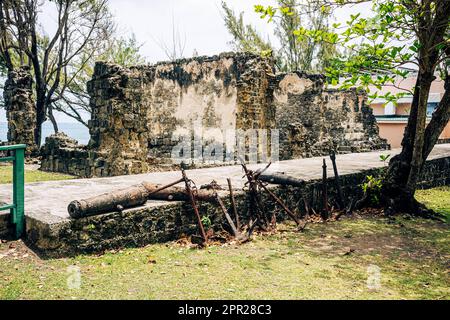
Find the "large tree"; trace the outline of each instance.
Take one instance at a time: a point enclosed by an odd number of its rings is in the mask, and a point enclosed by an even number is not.
[[[42,124],[46,121],[47,117],[51,120],[56,132],[58,128],[53,115],[55,103],[60,102],[76,77],[82,72],[93,56],[110,36],[114,27],[107,5],[107,0],[50,0],[46,1],[34,0],[1,0],[0,5],[0,53],[1,59],[8,70],[13,70],[19,65],[27,65],[31,67],[34,80],[34,90],[37,126],[35,132],[35,143],[40,146]],[[43,31],[43,27],[40,22],[44,4],[51,5],[56,13],[56,27],[53,35],[48,35]]]
[[[372,1],[354,0],[324,0],[322,4],[322,11],[344,6],[367,3],[365,8],[369,17],[365,18],[358,14],[352,15],[345,24],[334,24],[336,31],[330,32],[314,29],[300,29],[295,33],[301,37],[306,37],[318,42],[339,43],[345,45],[351,53],[349,57],[336,59],[331,67],[326,70],[331,83],[336,84],[340,83],[345,88],[353,86],[371,90],[371,98],[382,97],[388,101],[394,101],[405,93],[395,95],[388,93],[382,95],[376,90],[386,86],[397,86],[399,79],[410,77],[412,72],[417,73],[417,80],[412,93],[412,101],[410,113],[403,139],[401,153],[391,159],[386,177],[383,182],[383,200],[388,213],[397,212],[405,212],[425,216],[434,214],[415,200],[414,196],[420,174],[426,160],[450,118],[450,79],[449,75],[450,57],[450,1],[442,0],[376,0]],[[431,119],[427,125],[427,106],[431,85],[438,73],[445,83],[445,91]],[[289,12],[281,8],[259,6],[256,10],[266,17],[275,18],[277,11],[283,15]],[[366,6],[372,3],[371,11]]]
[[[272,53],[273,47],[269,40],[265,40],[258,32],[255,27],[250,24],[246,24],[244,20],[244,11],[237,14],[229,7],[225,1],[222,2],[223,17],[226,27],[233,39],[230,43],[234,50],[242,52],[251,52],[251,53],[267,55]]]
[[[90,53],[85,50],[71,63],[73,70],[78,70],[70,80],[59,87],[55,93],[58,99],[54,99],[53,108],[58,111],[72,118],[87,127],[89,118],[92,113],[92,106],[90,103],[90,97],[87,91],[87,83],[92,77],[96,61],[105,61],[117,64],[123,66],[130,66],[144,63],[145,59],[139,54],[140,46],[137,42],[133,34],[128,38],[111,36],[103,42],[102,46],[98,47],[94,53]]]
[[[331,14],[331,10],[319,10],[320,8],[315,1],[307,0],[276,0],[281,12],[273,21],[274,25],[273,39],[276,39],[275,43],[263,38],[254,26],[245,23],[242,11],[238,16],[225,2],[222,2],[223,18],[226,26],[233,38],[232,44],[235,50],[264,54],[272,53],[275,59],[278,71],[289,71],[300,70],[317,72],[321,72],[329,65],[329,61],[337,54],[337,43],[318,42],[306,37],[299,37],[296,32],[302,29],[311,29],[329,31]]]

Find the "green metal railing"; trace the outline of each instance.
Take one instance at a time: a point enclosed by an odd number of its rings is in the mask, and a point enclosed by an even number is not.
[[[15,226],[15,234],[16,238],[20,238],[24,231],[25,218],[24,215],[24,161],[26,145],[22,144],[20,145],[0,146],[0,151],[12,151],[13,156],[11,156],[0,158],[0,162],[13,162],[13,203],[8,205],[0,206],[0,211],[10,210],[12,222]]]

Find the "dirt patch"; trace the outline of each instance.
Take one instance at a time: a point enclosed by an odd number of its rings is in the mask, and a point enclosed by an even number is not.
[[[39,257],[20,240],[18,241],[12,241],[0,240],[0,264],[2,260],[12,262],[19,260],[22,262],[28,261],[29,262],[37,263],[43,261]]]

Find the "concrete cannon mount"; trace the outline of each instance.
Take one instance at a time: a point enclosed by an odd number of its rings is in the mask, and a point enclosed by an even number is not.
[[[197,227],[193,211],[189,204],[180,202],[148,201],[145,206],[107,214],[75,220],[70,219],[67,210],[68,204],[73,200],[82,199],[147,181],[159,184],[166,184],[181,178],[181,173],[177,171],[105,178],[44,182],[27,184],[25,188],[26,231],[25,240],[29,246],[44,257],[58,257],[84,253],[100,252],[104,250],[129,246],[141,246],[151,243],[170,241],[197,232]],[[283,199],[290,208],[303,212],[303,196],[310,202],[318,201],[322,171],[322,157],[304,159],[288,160],[272,166],[268,172],[280,172],[307,181],[305,187],[301,188],[273,186],[273,191]],[[343,188],[344,197],[348,200],[361,194],[360,185],[368,174],[379,175],[387,168],[380,158],[380,154],[397,154],[400,150],[337,155],[337,163]],[[188,177],[194,181],[198,187],[214,180],[225,189],[219,193],[229,207],[226,177],[231,179],[236,195],[238,211],[245,215],[247,208],[246,198],[242,190],[245,182],[241,166],[229,166],[191,170],[187,171]],[[437,145],[428,159],[419,185],[424,188],[450,184],[450,144]],[[215,229],[227,228],[223,215],[217,206],[201,203],[199,208],[202,215],[208,215]],[[327,157],[329,198],[332,201],[336,192],[333,181],[333,172],[331,161]],[[11,185],[1,185],[0,190],[0,200],[7,202],[11,202]],[[266,210],[275,210],[283,219],[283,214],[269,199],[263,199]],[[0,219],[0,231],[7,220],[4,214]],[[249,165],[251,169],[261,168],[265,164]]]

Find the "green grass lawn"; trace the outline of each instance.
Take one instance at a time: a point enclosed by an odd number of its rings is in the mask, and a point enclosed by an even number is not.
[[[419,201],[425,204],[429,208],[441,213],[445,215],[449,224],[450,222],[450,187],[446,186],[427,190],[419,190],[416,197]]]
[[[251,242],[240,246],[233,244],[213,246],[203,250],[189,248],[176,243],[151,245],[144,248],[126,249],[104,254],[52,260],[40,260],[18,241],[0,244],[0,299],[238,299],[450,299],[450,277],[449,273],[450,247],[449,225],[433,221],[400,217],[393,220],[380,217],[348,218],[338,222],[309,225],[303,233],[294,232],[293,225],[279,225],[279,233],[270,235],[259,235]],[[450,187],[419,192],[418,198],[437,210],[450,214]],[[69,289],[68,285],[73,279],[73,267],[80,269],[81,285],[79,289]],[[379,279],[378,285],[368,287],[368,283],[374,283],[371,279]],[[374,275],[374,270],[379,270],[379,277]]]
[[[29,170],[25,169],[25,182],[28,183],[44,181],[62,180],[73,179],[75,176],[66,175],[58,173],[45,172],[36,170]],[[12,166],[0,166],[0,184],[5,184],[12,183]]]

